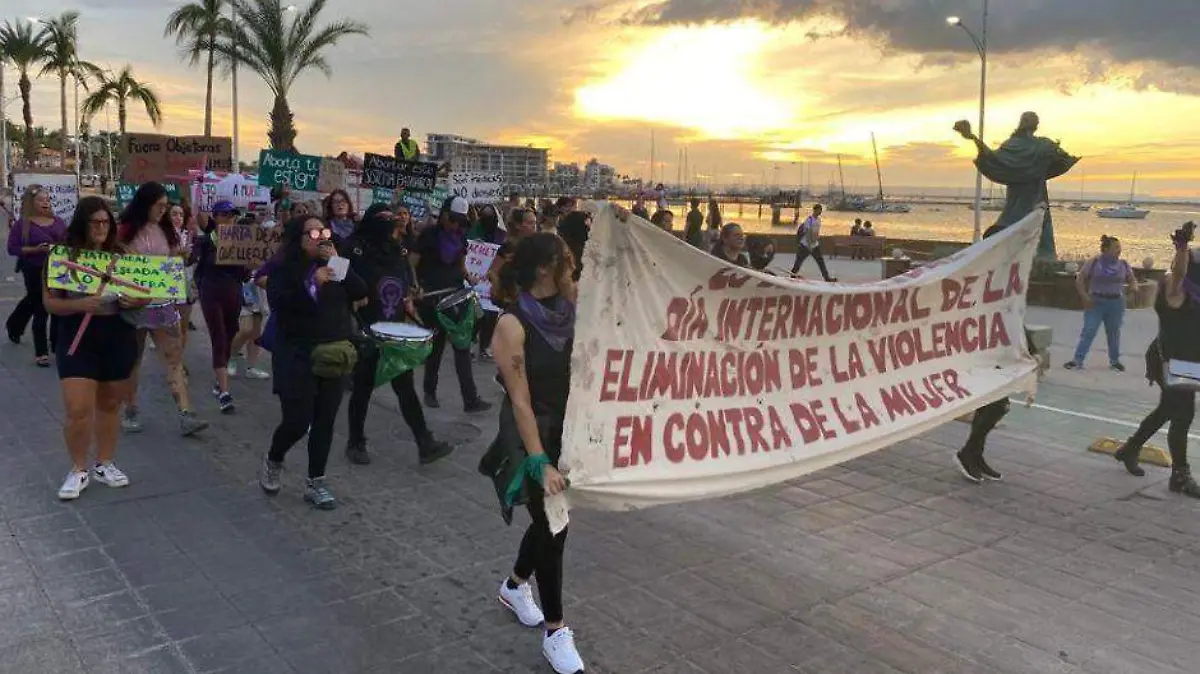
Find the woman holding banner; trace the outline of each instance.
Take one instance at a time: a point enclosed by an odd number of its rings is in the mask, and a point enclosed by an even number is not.
[[[153,303],[141,309],[125,312],[125,318],[138,329],[138,363],[134,369],[122,427],[126,432],[139,432],[142,428],[138,413],[138,376],[147,336],[152,339],[164,362],[172,395],[178,407],[178,422],[181,435],[189,437],[207,428],[208,423],[200,419],[192,410],[186,375],[183,370],[182,332],[179,313],[173,300],[162,303]],[[178,231],[167,217],[169,202],[165,188],[157,182],[149,182],[140,186],[121,216],[118,238],[130,252],[151,256],[178,257],[182,255]]]
[[[416,313],[413,305],[415,278],[408,256],[409,218],[397,219],[386,205],[375,205],[368,209],[354,235],[342,245],[353,270],[367,286],[367,302],[357,310],[357,319],[364,330],[379,322],[408,323]],[[360,358],[355,370],[348,411],[349,435],[346,453],[350,463],[365,465],[370,463],[365,432],[365,424],[371,398],[376,387],[376,375],[382,351],[372,342],[368,347],[360,350]],[[409,369],[391,380],[390,385],[397,398],[401,415],[414,434],[421,465],[428,465],[447,456],[455,449],[447,443],[436,440],[427,425],[420,400],[415,389],[413,370]]]
[[[567,532],[552,533],[545,509],[545,496],[560,494],[567,483],[556,467],[562,448],[562,438],[570,381],[570,367],[575,325],[575,306],[567,297],[574,297],[574,257],[563,240],[552,233],[538,233],[520,241],[511,261],[504,266],[496,293],[510,310],[499,319],[494,344],[497,363],[507,394],[501,411],[499,434],[479,468],[502,482],[505,509],[524,502],[531,518],[510,577],[501,582],[498,599],[527,627],[545,626],[542,653],[558,674],[573,674],[585,670],[570,629],[564,622],[562,600],[563,557]],[[515,470],[498,472],[490,470],[496,455],[509,456],[515,448],[524,459],[516,461]],[[541,607],[535,602],[528,581],[536,575]]]
[[[22,275],[26,293],[7,319],[6,327],[9,340],[17,345],[31,320],[35,352],[35,363],[40,367],[50,367],[50,353],[55,346],[57,320],[48,313],[42,301],[42,280],[49,251],[57,243],[63,241],[68,225],[54,214],[50,193],[40,185],[31,185],[26,190],[21,200],[20,218],[11,225],[7,242],[7,252],[17,259],[17,269]],[[47,342],[47,320],[50,320],[49,346]]]
[[[144,308],[149,300],[137,300],[114,295],[85,295],[44,287],[42,300],[49,311],[60,318],[57,361],[65,412],[63,435],[73,465],[57,494],[61,500],[76,500],[93,479],[114,488],[127,486],[130,479],[113,463],[120,425],[120,407],[129,394],[131,377],[138,357],[137,329],[121,317],[120,312]],[[102,197],[84,197],[79,203],[65,235],[66,245],[75,251],[82,249],[117,253],[123,250],[117,239],[115,219]],[[73,351],[72,345],[88,314],[90,318]],[[96,457],[89,469],[89,450],[94,438]]]

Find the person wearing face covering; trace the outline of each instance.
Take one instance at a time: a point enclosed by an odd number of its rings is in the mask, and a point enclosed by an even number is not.
[[[758,271],[770,273],[767,269],[774,259],[775,253],[775,249],[774,242],[769,239],[757,237],[753,237],[748,243],[747,247],[749,252],[749,257],[750,267]]]
[[[358,309],[356,317],[364,329],[378,322],[410,322],[414,316],[415,276],[408,258],[410,244],[409,219],[399,223],[388,205],[377,204],[368,209],[353,236],[343,244],[344,256],[348,258],[352,269],[365,283],[367,290],[367,303]],[[365,432],[365,424],[371,398],[376,387],[376,374],[381,353],[373,343],[360,350],[360,358],[356,366],[348,410],[349,438],[345,453],[352,464],[366,465],[370,463]],[[413,370],[408,370],[390,381],[390,385],[398,400],[401,414],[415,436],[421,465],[427,465],[447,456],[454,450],[451,445],[436,440],[427,426],[420,400],[415,390]]]
[[[1190,249],[1194,237],[1195,223],[1189,222],[1173,234],[1172,241],[1177,250],[1169,274],[1160,286],[1155,305],[1159,321],[1159,335],[1150,346],[1146,355],[1147,379],[1161,388],[1159,404],[1143,421],[1133,436],[1114,454],[1132,476],[1144,476],[1145,472],[1138,464],[1142,447],[1164,425],[1169,423],[1168,446],[1172,461],[1168,490],[1193,498],[1200,498],[1200,488],[1191,475],[1187,454],[1188,439],[1195,412],[1196,385],[1168,375],[1170,370],[1184,368],[1195,369],[1200,362],[1200,273],[1200,249]]]

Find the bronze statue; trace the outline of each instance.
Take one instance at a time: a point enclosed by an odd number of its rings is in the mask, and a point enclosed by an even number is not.
[[[964,120],[956,123],[953,128],[965,138],[975,143],[978,153],[974,163],[981,173],[992,182],[1004,185],[1007,189],[1005,206],[993,227],[998,230],[1010,226],[1031,213],[1038,204],[1046,204],[1042,233],[1037,252],[1037,259],[1056,260],[1056,249],[1047,186],[1047,181],[1066,174],[1081,158],[1070,155],[1061,148],[1059,142],[1034,135],[1040,125],[1037,113],[1027,112],[1021,116],[1019,125],[1010,138],[994,151],[972,132],[970,123]]]

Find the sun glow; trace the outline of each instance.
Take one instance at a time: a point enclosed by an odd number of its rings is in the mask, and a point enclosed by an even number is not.
[[[690,129],[708,138],[744,138],[787,127],[793,119],[793,111],[784,99],[770,90],[764,79],[762,58],[773,36],[767,28],[756,22],[742,22],[735,24],[656,30],[650,41],[616,57],[615,72],[607,73],[582,85],[575,93],[575,116],[596,121],[635,120]]]

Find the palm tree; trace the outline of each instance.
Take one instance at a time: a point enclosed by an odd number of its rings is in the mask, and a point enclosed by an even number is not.
[[[207,76],[204,131],[205,136],[212,136],[213,76],[218,50],[218,38],[229,34],[229,20],[222,13],[227,0],[199,0],[176,9],[169,17],[164,32],[167,37],[174,35],[190,65],[197,65],[204,56],[207,60],[206,70]]]
[[[291,87],[300,75],[310,69],[320,70],[328,77],[333,74],[323,52],[348,35],[368,35],[367,25],[358,22],[341,20],[320,28],[315,25],[328,0],[314,0],[291,21],[285,23],[284,13],[294,11],[293,7],[284,7],[279,0],[235,0],[238,21],[230,29],[232,39],[226,44],[218,44],[218,50],[231,61],[245,65],[261,76],[275,97],[270,117],[269,139],[272,149],[293,151],[297,133],[287,97]]]
[[[53,73],[58,75],[60,86],[61,133],[64,139],[68,137],[67,96],[67,78],[72,78],[87,90],[89,77],[98,77],[101,69],[94,64],[79,60],[77,50],[78,35],[77,26],[79,13],[75,11],[67,11],[58,17],[44,22],[42,33],[46,43],[48,53],[41,75]],[[62,169],[66,167],[66,149],[60,155]]]
[[[102,72],[99,76],[99,85],[84,101],[82,106],[84,118],[90,118],[103,110],[110,104],[116,103],[118,110],[119,131],[122,136],[126,133],[127,111],[127,102],[132,99],[136,102],[141,102],[149,119],[156,128],[162,122],[162,116],[159,98],[150,86],[135,79],[130,65],[126,65],[115,77],[111,72]]]
[[[8,61],[17,68],[19,74],[18,85],[23,104],[23,118],[25,130],[24,157],[28,167],[33,168],[38,149],[33,132],[33,125],[31,105],[31,89],[32,85],[29,75],[29,70],[49,58],[45,35],[40,32],[34,33],[33,22],[18,20],[14,23],[6,21],[0,29],[0,51],[3,51]]]

